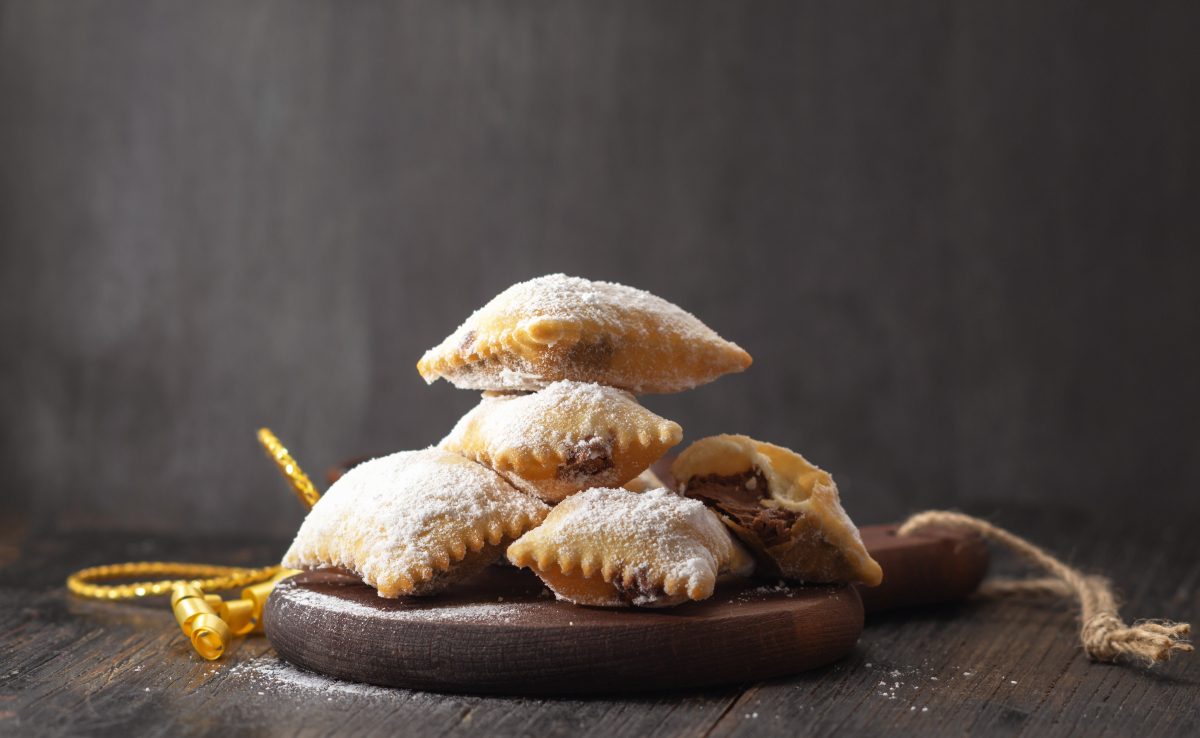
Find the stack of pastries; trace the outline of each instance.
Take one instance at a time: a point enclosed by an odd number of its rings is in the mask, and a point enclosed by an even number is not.
[[[385,597],[431,595],[505,557],[514,565],[531,569],[559,598],[579,605],[661,607],[710,597],[719,578],[758,575],[798,582],[858,582],[877,585],[883,576],[842,508],[831,476],[788,449],[737,435],[719,435],[692,443],[671,465],[676,489],[666,489],[649,467],[683,439],[681,426],[640,406],[637,395],[684,391],[748,367],[752,357],[677,306],[639,289],[556,274],[513,285],[478,310],[416,365],[429,384],[442,378],[459,388],[483,391],[481,399],[435,447],[393,454],[359,464],[337,480],[307,516],[283,562],[300,569],[336,569],[355,574]]]

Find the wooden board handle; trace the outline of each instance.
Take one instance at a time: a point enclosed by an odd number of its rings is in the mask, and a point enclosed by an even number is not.
[[[875,525],[862,527],[860,531],[866,548],[879,563],[884,573],[883,581],[877,588],[858,586],[867,614],[898,608],[944,604],[963,600],[977,589],[988,569],[989,559],[987,546],[977,535],[949,529],[931,530],[903,537],[895,535],[899,525]]]

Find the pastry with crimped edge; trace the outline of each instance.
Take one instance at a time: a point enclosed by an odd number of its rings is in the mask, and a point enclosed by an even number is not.
[[[838,490],[831,476],[791,450],[740,435],[720,435],[698,440],[681,453],[671,467],[682,494],[703,502],[715,511],[759,559],[761,574],[774,574],[774,568],[782,578],[803,582],[857,582],[873,586],[882,582],[882,569],[866,550],[857,529],[840,504]]]
[[[477,572],[499,558],[507,544],[540,523],[550,510],[544,503],[512,487],[492,470],[454,453],[432,448],[393,454],[359,464],[338,479],[307,515],[282,563],[297,569],[336,569],[351,573],[376,589],[381,597],[432,594]]]
[[[682,439],[680,425],[662,418],[641,406],[631,394],[608,386],[561,380],[533,394],[487,394],[476,407],[463,416],[445,439],[439,443],[439,448],[458,453],[492,468],[517,487],[552,503],[590,487],[619,486],[631,480]]]
[[[595,488],[573,495],[555,507],[540,526],[525,534],[508,548],[507,557],[514,565],[531,568],[560,599],[580,605],[608,607],[665,607],[710,597],[721,574],[749,575],[754,561],[716,517],[702,504],[661,488],[638,493],[625,489]]]
[[[750,365],[752,357],[735,344],[725,340],[685,310],[650,293],[627,286],[554,274],[512,285],[470,316],[457,330],[436,347],[428,350],[416,366],[429,384],[442,377],[459,388],[489,390],[537,390],[559,380],[593,382],[621,388],[637,394],[679,392],[711,381],[724,374],[742,371]]]

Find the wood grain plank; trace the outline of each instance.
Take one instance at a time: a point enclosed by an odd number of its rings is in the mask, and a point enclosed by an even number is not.
[[[232,538],[184,538],[77,532],[27,537],[18,560],[0,572],[0,735],[193,735],[216,732],[315,735],[355,734],[609,736],[660,735],[769,736],[902,733],[928,735],[1194,735],[1200,727],[1197,700],[1200,666],[1187,655],[1151,671],[1089,663],[1075,641],[1072,616],[1053,602],[983,602],[871,616],[856,651],[839,663],[797,677],[732,688],[632,699],[547,699],[472,697],[359,687],[293,671],[283,671],[263,638],[239,640],[225,660],[211,664],[198,658],[180,636],[164,603],[110,604],[70,599],[60,583],[74,567],[131,558],[170,558],[252,564],[277,558],[284,543]],[[1183,521],[1130,521],[1120,515],[1039,508],[991,516],[999,522],[1050,546],[1080,566],[1108,573],[1128,595],[1127,614],[1186,618],[1200,611],[1200,546]],[[1019,570],[999,556],[1000,572]]]

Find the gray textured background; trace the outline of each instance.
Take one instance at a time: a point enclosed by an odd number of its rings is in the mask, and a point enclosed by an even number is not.
[[[753,369],[686,395],[651,397],[646,404],[683,424],[688,438],[735,430],[794,447],[836,473],[848,508],[861,522],[880,521],[923,506],[1028,503],[1170,505],[1174,515],[1196,510],[1200,471],[1200,217],[1200,4],[1091,2],[633,3],[2,2],[0,9],[0,382],[4,470],[0,506],[64,524],[293,530],[301,514],[252,438],[258,424],[273,426],[303,464],[317,471],[348,454],[416,447],[436,440],[475,399],[442,383],[426,388],[413,364],[474,308],[514,281],[554,271],[633,283],[681,304],[755,355]]]

